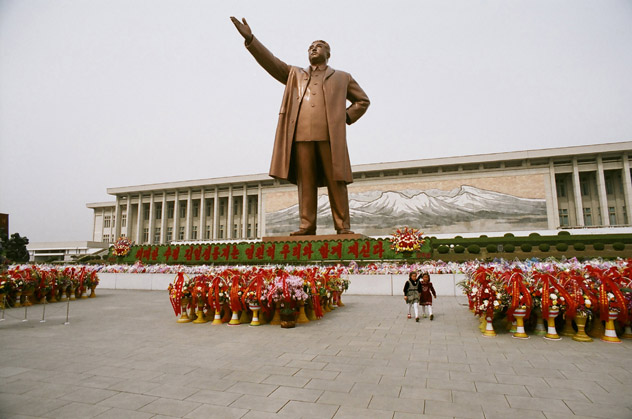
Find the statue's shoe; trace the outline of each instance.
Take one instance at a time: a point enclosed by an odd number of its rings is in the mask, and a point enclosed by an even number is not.
[[[298,236],[311,235],[315,235],[315,230],[305,229],[298,229],[300,230],[290,233],[290,236]]]

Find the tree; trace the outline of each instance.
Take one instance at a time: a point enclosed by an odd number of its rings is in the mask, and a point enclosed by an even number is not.
[[[8,240],[3,241],[2,246],[4,254],[9,261],[16,263],[21,263],[28,262],[29,258],[29,254],[26,246],[29,242],[29,239],[26,237],[22,237],[17,233],[13,233]]]

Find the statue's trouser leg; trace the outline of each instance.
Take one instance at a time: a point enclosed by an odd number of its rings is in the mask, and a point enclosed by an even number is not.
[[[350,230],[350,220],[348,196],[347,186],[344,181],[338,181],[334,180],[334,175],[333,166],[331,158],[331,147],[328,141],[317,142],[317,146],[319,153],[319,161],[322,165],[322,168],[325,175],[325,183],[327,187],[334,225],[336,231],[346,230]]]
[[[295,162],[296,166],[299,201],[300,223],[300,229],[316,230],[318,174],[323,173],[325,177],[325,184],[327,185],[334,226],[337,231],[350,229],[350,222],[347,185],[343,182],[334,180],[330,145],[328,141],[297,141],[295,145]]]
[[[299,209],[300,224],[298,228],[312,231],[316,231],[317,201],[316,157],[316,151],[315,142],[309,141],[303,141],[294,143],[295,151],[295,163],[297,178]]]

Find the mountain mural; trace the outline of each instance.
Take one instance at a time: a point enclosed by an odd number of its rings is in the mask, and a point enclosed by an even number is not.
[[[369,235],[390,235],[395,228],[406,225],[421,229],[428,233],[436,234],[463,231],[502,231],[508,228],[516,230],[546,228],[547,224],[546,199],[529,199],[464,185],[449,191],[434,189],[425,190],[379,191],[371,191],[349,195],[349,200],[352,230]],[[298,228],[298,204],[266,215],[266,234],[287,233]],[[318,230],[320,234],[334,232],[329,203],[327,195],[320,195],[318,202]]]

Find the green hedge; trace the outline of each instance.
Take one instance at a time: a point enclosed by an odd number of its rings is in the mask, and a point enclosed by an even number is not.
[[[515,250],[515,245],[511,244],[507,244],[503,246],[505,252],[509,253],[513,253]]]
[[[625,249],[625,244],[620,242],[615,242],[617,243],[613,243],[613,249],[617,251],[621,251]]]
[[[455,245],[454,250],[455,253],[459,254],[464,253],[465,249],[465,247],[461,245]]]
[[[550,245],[547,243],[540,243],[538,246],[539,250],[543,252],[548,252],[550,249]]]
[[[442,254],[446,254],[448,253],[450,249],[449,246],[445,245],[439,245],[437,248],[438,253]]]
[[[574,250],[579,251],[584,251],[586,247],[584,243],[578,242],[574,243],[573,242],[573,246]]]
[[[562,243],[556,243],[555,247],[557,251],[563,251],[561,252],[567,251],[569,247],[567,243],[560,242]]]
[[[495,244],[488,244],[486,247],[487,252],[490,253],[496,253],[498,250],[498,246]]]
[[[472,254],[479,254],[480,252],[480,248],[478,245],[474,244],[467,246],[467,248],[468,252]]]
[[[532,245],[528,243],[524,243],[520,245],[521,250],[524,252],[531,252],[532,250]]]
[[[603,243],[597,242],[593,244],[593,248],[596,250],[600,251],[604,250],[605,246]]]

